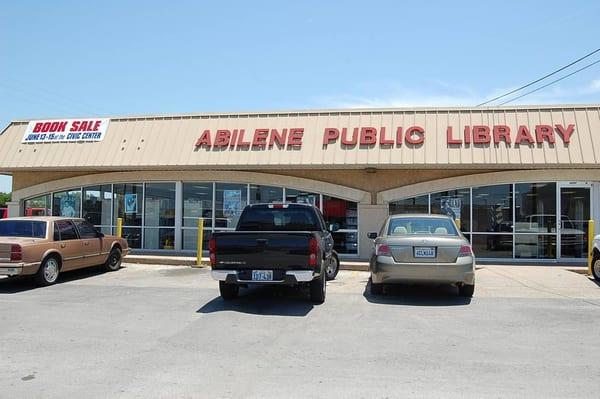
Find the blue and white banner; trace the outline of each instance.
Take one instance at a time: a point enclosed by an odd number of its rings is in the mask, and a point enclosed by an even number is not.
[[[99,119],[63,119],[30,121],[22,140],[22,143],[43,143],[66,142],[93,142],[102,141],[107,131],[110,119],[105,118]]]

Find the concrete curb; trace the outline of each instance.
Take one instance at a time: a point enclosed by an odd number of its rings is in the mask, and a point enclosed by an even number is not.
[[[192,257],[164,256],[156,255],[128,255],[123,260],[125,263],[161,265],[180,266],[196,266],[196,258]],[[340,270],[363,271],[369,271],[369,266],[368,262],[359,262],[353,261],[349,262],[341,261]],[[209,263],[209,258],[202,258],[202,267],[208,267]]]

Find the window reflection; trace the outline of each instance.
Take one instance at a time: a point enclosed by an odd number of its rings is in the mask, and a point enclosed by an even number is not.
[[[236,226],[242,211],[247,203],[247,194],[248,186],[245,184],[239,184],[217,183],[215,191],[216,195],[215,208],[215,227],[228,228],[235,228]]]
[[[473,197],[473,232],[503,232],[512,233],[513,208],[512,203],[512,184],[490,186],[474,187],[472,195]]]
[[[389,206],[390,214],[415,213],[429,213],[429,197],[430,196],[426,195],[416,197],[403,199],[390,202]]]
[[[51,200],[51,196],[52,195],[48,194],[25,200],[24,203],[24,216],[46,216],[53,214],[50,208]]]
[[[54,193],[53,200],[53,209],[52,214],[56,216],[71,217],[80,217],[81,197],[81,190],[69,190],[71,191],[66,191]]]
[[[91,223],[96,226],[111,226],[112,204],[112,192],[111,185],[101,185],[97,186],[85,187],[83,191],[83,204],[82,208],[83,212],[82,217]]]
[[[515,185],[515,232],[541,233],[556,233],[556,183],[520,183]]]
[[[470,189],[466,188],[467,189],[453,190],[431,194],[431,213],[436,213],[448,215],[455,220],[460,220],[460,228],[462,232],[470,231]]]

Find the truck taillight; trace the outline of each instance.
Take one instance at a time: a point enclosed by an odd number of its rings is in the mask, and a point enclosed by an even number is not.
[[[212,237],[209,241],[208,245],[209,253],[210,266],[213,267],[216,265],[216,239]]]
[[[470,246],[468,245],[462,245],[460,248],[459,252],[458,257],[471,256],[472,256],[472,250]]]
[[[12,246],[11,244],[10,255],[10,260],[13,261],[21,261],[22,259],[22,247],[19,245],[13,244]]]
[[[316,238],[312,237],[309,241],[309,266],[314,267],[318,266],[317,265],[318,253],[319,247],[318,242]]]

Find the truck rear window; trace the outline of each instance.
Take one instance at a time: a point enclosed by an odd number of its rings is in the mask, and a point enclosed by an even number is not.
[[[309,208],[282,208],[278,209],[260,208],[250,208],[243,212],[240,218],[237,229],[239,231],[317,231],[321,230],[320,224],[314,211]]]
[[[2,220],[0,223],[0,237],[21,237],[44,238],[46,237],[46,227],[47,223],[42,221],[16,220]]]

